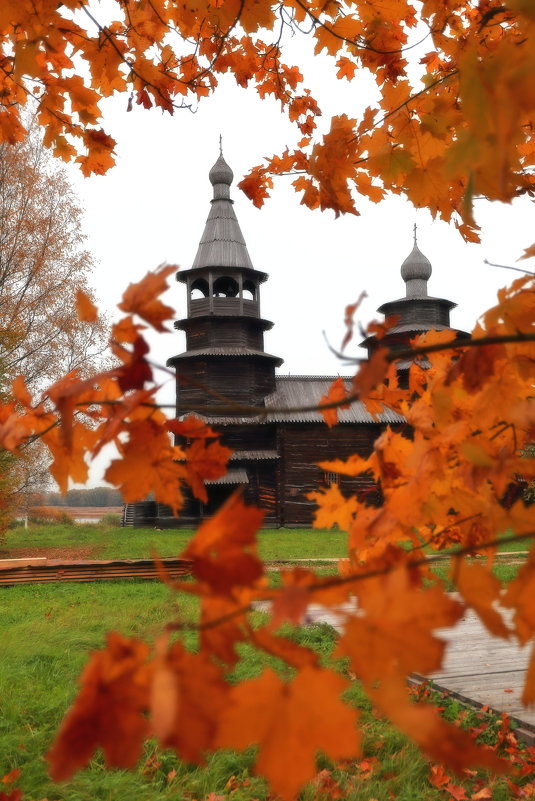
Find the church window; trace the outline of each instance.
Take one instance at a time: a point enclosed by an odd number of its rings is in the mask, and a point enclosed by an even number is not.
[[[194,281],[191,285],[191,299],[193,300],[200,299],[208,297],[209,293],[209,287],[208,282],[204,279],[199,278]]]
[[[249,280],[243,281],[242,297],[246,300],[252,300],[252,301],[256,300],[256,288],[253,282]]]
[[[237,282],[234,278],[227,276],[223,276],[216,279],[213,286],[214,297],[226,297],[233,298],[237,296],[239,292],[239,286]]]
[[[340,475],[335,472],[325,472],[324,475],[325,485],[331,485],[333,484],[338,485],[340,480]]]

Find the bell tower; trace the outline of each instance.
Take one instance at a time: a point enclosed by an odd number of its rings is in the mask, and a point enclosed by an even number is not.
[[[376,311],[384,314],[386,320],[394,323],[380,341],[374,336],[367,337],[360,345],[367,348],[369,358],[379,345],[389,347],[393,352],[402,350],[410,346],[410,340],[416,336],[432,329],[439,331],[450,329],[450,311],[457,305],[448,299],[432,297],[428,293],[428,282],[432,273],[432,266],[429,260],[418,248],[415,224],[413,249],[401,265],[401,276],[405,284],[405,296],[382,304]],[[405,359],[397,361],[400,384],[406,386],[408,379],[408,370],[414,359]],[[417,361],[424,368],[429,366],[428,360],[421,356]],[[470,337],[466,332],[455,329],[458,337]]]
[[[262,406],[266,396],[275,391],[275,367],[281,365],[283,360],[264,352],[264,332],[272,327],[272,323],[262,318],[260,311],[260,286],[269,276],[253,267],[230,197],[230,189],[233,179],[232,171],[221,154],[208,174],[214,191],[210,210],[192,268],[176,274],[177,280],[187,285],[187,317],[174,323],[176,328],[186,333],[186,351],[168,360],[168,365],[176,370],[177,417],[187,409],[203,408],[207,414],[219,415],[222,404],[226,407],[225,414],[232,414],[232,404]]]

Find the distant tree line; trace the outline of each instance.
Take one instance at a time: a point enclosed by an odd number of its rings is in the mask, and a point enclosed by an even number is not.
[[[103,486],[89,489],[73,489],[68,491],[65,496],[55,492],[45,494],[43,504],[53,506],[72,506],[76,507],[85,506],[121,506],[123,502],[120,492],[110,487]]]

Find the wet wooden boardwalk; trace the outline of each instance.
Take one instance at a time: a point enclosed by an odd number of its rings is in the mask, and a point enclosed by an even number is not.
[[[441,670],[427,677],[414,676],[409,680],[415,684],[430,678],[438,689],[447,690],[466,703],[488,707],[499,713],[505,712],[516,721],[519,727],[517,733],[528,742],[535,743],[535,710],[523,708],[521,700],[524,681],[532,645],[521,648],[512,640],[508,641],[490,635],[473,612],[469,609],[458,625],[450,629],[443,629],[436,633],[447,642],[446,656]],[[343,614],[329,611],[319,606],[309,608],[307,616],[309,622],[328,622],[340,631],[343,626]]]
[[[448,642],[443,668],[429,677],[437,687],[454,693],[461,701],[491,708],[498,712],[505,712],[517,721],[521,729],[520,733],[526,740],[535,741],[535,710],[523,707],[521,700],[527,667],[533,646],[529,644],[521,649],[513,639],[509,641],[490,635],[474,613],[470,609],[455,628],[440,630],[439,635]]]

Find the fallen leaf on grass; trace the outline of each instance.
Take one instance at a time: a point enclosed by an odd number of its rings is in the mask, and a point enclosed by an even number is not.
[[[490,787],[485,787],[480,790],[471,796],[471,801],[487,801],[488,799],[492,799],[492,791]]]

